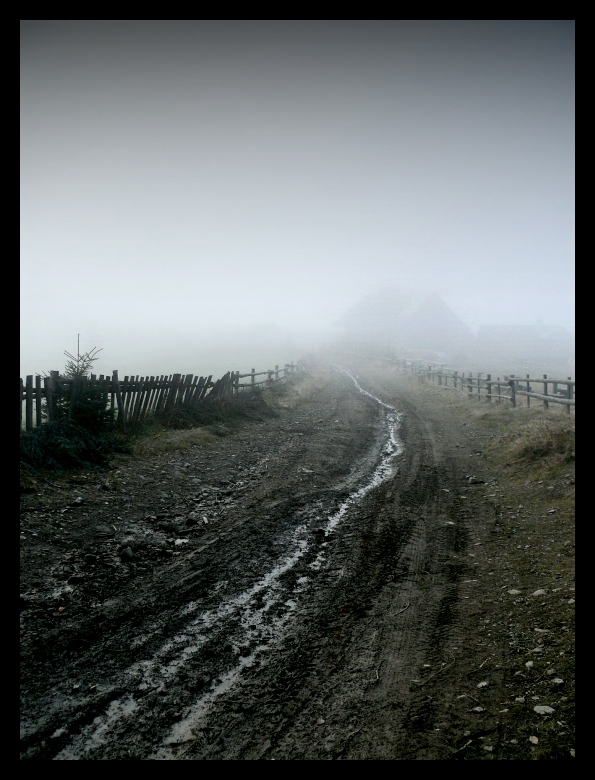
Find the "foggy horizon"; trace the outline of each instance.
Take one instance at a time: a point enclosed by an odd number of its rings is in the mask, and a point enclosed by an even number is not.
[[[127,21],[27,20],[21,24],[21,376],[64,368],[64,350],[75,353],[79,333],[82,352],[99,347],[96,373],[156,374],[262,370],[300,358],[300,353],[339,337],[338,320],[365,295],[390,287],[421,295],[437,294],[475,334],[481,325],[524,326],[540,323],[574,332],[574,21]]]

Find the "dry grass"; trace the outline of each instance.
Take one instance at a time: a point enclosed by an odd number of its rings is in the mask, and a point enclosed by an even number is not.
[[[205,428],[193,428],[180,430],[160,431],[138,438],[133,445],[133,453],[137,458],[157,454],[182,451],[190,448],[203,446],[217,440],[217,435]]]
[[[330,370],[317,369],[315,373],[309,373],[299,374],[285,382],[281,383],[263,391],[263,396],[266,402],[277,409],[294,409],[302,404],[307,403],[315,397],[327,384],[331,375]]]
[[[204,446],[253,422],[258,422],[269,417],[275,417],[279,410],[293,408],[305,401],[323,384],[320,380],[312,380],[304,375],[299,375],[293,378],[275,384],[269,387],[263,385],[256,396],[248,394],[237,399],[237,403],[224,407],[206,408],[205,415],[208,423],[201,424],[198,416],[192,428],[193,419],[190,415],[188,420],[183,420],[185,427],[177,427],[173,429],[165,429],[157,422],[153,425],[145,425],[133,439],[131,444],[134,456],[139,458],[156,454],[185,451],[190,448]]]
[[[509,434],[511,454],[519,461],[532,462],[544,459],[551,465],[565,465],[573,462],[575,457],[575,426],[562,419],[542,418],[522,424],[514,433]]]

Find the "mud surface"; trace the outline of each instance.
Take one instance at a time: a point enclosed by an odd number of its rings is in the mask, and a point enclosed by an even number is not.
[[[481,476],[481,446],[458,421],[374,386],[374,379],[337,370],[315,372],[298,390],[304,397],[276,418],[180,454],[158,454],[139,460],[122,458],[113,471],[47,482],[23,497],[21,552],[22,707],[21,758],[62,760],[343,759],[440,759],[461,757],[474,736],[493,735],[488,752],[479,748],[475,758],[505,757],[506,715],[501,715],[505,673],[496,653],[477,646],[477,613],[483,606],[470,595],[468,582],[477,580],[477,560],[468,553],[493,533],[493,512],[468,485],[470,473]],[[476,689],[488,673],[490,687]]]

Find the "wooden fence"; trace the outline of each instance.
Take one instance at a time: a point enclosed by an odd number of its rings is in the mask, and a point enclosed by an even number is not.
[[[20,429],[30,431],[55,418],[57,404],[60,398],[69,398],[71,410],[78,394],[95,388],[105,396],[106,408],[113,422],[123,429],[160,412],[170,411],[176,407],[189,407],[196,404],[223,400],[262,384],[269,385],[301,370],[300,364],[291,363],[265,371],[242,374],[238,371],[227,372],[224,376],[213,382],[211,376],[196,376],[192,374],[177,374],[145,377],[129,375],[119,380],[118,371],[113,371],[112,376],[91,374],[90,377],[76,378],[64,377],[57,371],[51,371],[47,377],[28,375],[24,381],[20,378]],[[240,383],[243,378],[250,378],[249,382]],[[265,375],[265,379],[255,379]]]
[[[564,405],[568,414],[575,405],[575,381],[570,378],[564,379],[551,379],[545,374],[538,378],[527,375],[523,378],[512,374],[493,379],[491,374],[482,372],[472,373],[459,372],[434,363],[430,364],[421,361],[390,359],[384,359],[399,370],[415,374],[421,378],[436,382],[441,386],[462,392],[473,398],[483,398],[489,402],[494,401],[498,402],[507,401],[515,408],[520,397],[526,398],[526,404],[529,408],[532,399],[542,403],[544,408],[549,408],[550,403]],[[535,390],[538,386],[540,391]]]

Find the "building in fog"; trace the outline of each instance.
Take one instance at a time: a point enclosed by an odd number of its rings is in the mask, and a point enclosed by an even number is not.
[[[370,353],[437,361],[447,363],[461,363],[474,350],[475,336],[469,327],[463,323],[446,303],[437,294],[423,295],[409,295],[391,287],[364,297],[343,315],[336,324],[343,330],[342,342],[345,347]]]

